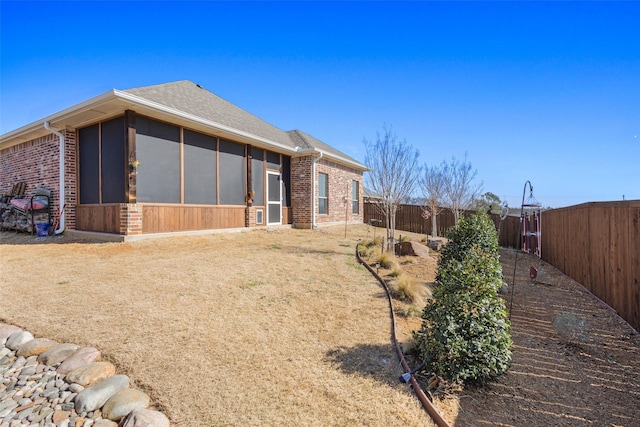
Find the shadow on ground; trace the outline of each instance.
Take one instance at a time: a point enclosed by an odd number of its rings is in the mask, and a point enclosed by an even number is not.
[[[327,362],[334,364],[343,372],[350,375],[358,375],[372,378],[386,385],[395,385],[400,382],[398,379],[401,372],[397,358],[391,344],[387,345],[378,345],[362,344],[351,348],[342,346],[327,352],[325,358]]]

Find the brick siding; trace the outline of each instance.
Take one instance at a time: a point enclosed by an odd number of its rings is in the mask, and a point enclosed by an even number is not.
[[[303,157],[295,157],[291,159],[291,197],[292,217],[293,227],[298,228],[312,228],[312,199],[313,195],[312,186],[312,180],[313,156],[305,156]]]
[[[328,177],[328,214],[317,214],[317,223],[322,224],[348,221],[351,222],[363,220],[363,204],[362,197],[363,187],[362,183],[363,179],[363,173],[355,170],[327,160],[321,159],[316,166],[316,173],[325,173]],[[356,180],[359,184],[359,205],[358,214],[352,214],[352,182]],[[316,187],[319,181],[316,178]],[[316,206],[317,213],[317,200],[315,200]],[[346,196],[346,207],[344,199]]]
[[[363,218],[362,202],[363,192],[363,173],[356,170],[324,159],[319,160],[316,165],[316,192],[312,191],[312,173],[314,157],[310,156],[292,158],[291,169],[291,197],[293,212],[293,226],[297,228],[312,228],[312,202],[315,206],[316,218],[316,224],[327,224],[347,221],[352,222],[361,222]],[[328,199],[328,214],[318,214],[318,199],[312,200],[314,194],[318,194],[318,173],[324,173],[328,175],[329,194]],[[352,181],[357,181],[359,185],[359,205],[358,214],[352,214]],[[347,204],[345,207],[344,198],[347,197]]]
[[[52,213],[60,208],[59,197],[59,138],[54,134],[50,134],[0,151],[0,192],[9,193],[16,182],[22,181],[26,183],[26,195],[33,194],[36,187],[40,186],[51,190],[53,199]],[[66,129],[62,132],[65,136],[65,213],[66,227],[75,228],[75,208],[77,197],[76,172],[76,134],[74,129]]]

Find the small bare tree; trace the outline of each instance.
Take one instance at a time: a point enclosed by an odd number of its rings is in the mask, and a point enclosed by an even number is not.
[[[430,215],[432,228],[431,235],[435,237],[438,237],[437,220],[437,215],[441,212],[443,204],[445,184],[442,169],[436,165],[431,167],[424,165],[421,178],[419,182],[420,189],[422,190],[423,202]]]
[[[447,206],[454,214],[455,224],[457,224],[461,213],[465,210],[470,208],[482,190],[482,183],[476,185],[474,181],[477,175],[477,170],[472,170],[472,165],[467,160],[467,156],[465,152],[465,157],[463,162],[459,161],[453,156],[450,163],[443,162],[441,167],[444,180],[444,190]]]
[[[375,143],[363,139],[365,147],[365,163],[369,170],[367,177],[367,184],[371,190],[379,196],[380,200],[376,205],[386,219],[387,245],[387,250],[393,250],[395,235],[396,212],[401,204],[406,202],[412,195],[420,169],[418,162],[418,151],[411,146],[406,140],[399,140],[391,128],[384,126],[382,136],[378,131]]]

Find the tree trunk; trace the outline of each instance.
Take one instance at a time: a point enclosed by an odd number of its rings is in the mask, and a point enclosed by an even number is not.
[[[432,209],[431,216],[431,227],[432,225],[431,235],[434,237],[438,237],[437,220],[437,215],[435,209]]]

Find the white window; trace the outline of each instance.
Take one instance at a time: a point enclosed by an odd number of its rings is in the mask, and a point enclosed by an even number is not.
[[[353,182],[352,180],[352,213],[355,214],[359,214],[359,182],[354,180]]]
[[[328,214],[328,194],[329,190],[328,185],[328,175],[323,173],[319,173],[318,186],[319,186],[318,195],[318,214]]]

